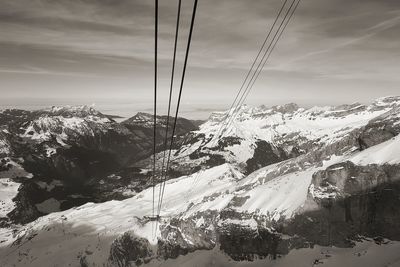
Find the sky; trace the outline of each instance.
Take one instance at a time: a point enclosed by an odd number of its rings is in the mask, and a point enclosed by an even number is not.
[[[54,105],[93,104],[102,111],[128,116],[138,111],[151,111],[153,98],[154,30],[154,0],[2,0],[0,12],[0,107],[36,108]],[[400,0],[302,0],[296,12],[246,101],[250,105],[273,105],[295,102],[302,106],[329,105],[358,102],[369,102],[378,97],[390,95],[400,95]],[[229,108],[281,5],[284,0],[199,0],[182,99],[181,114],[186,117],[205,119],[211,111]],[[178,0],[161,0],[159,14],[159,113],[166,113],[172,58],[176,14]],[[180,34],[178,45],[177,84],[180,76],[193,4],[193,0],[183,0]],[[176,100],[177,86],[174,95]]]

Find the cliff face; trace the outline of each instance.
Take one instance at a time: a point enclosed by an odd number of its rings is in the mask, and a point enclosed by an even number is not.
[[[378,165],[374,164],[365,166],[358,166],[351,162],[344,162],[330,167],[323,171],[316,172],[313,176],[312,185],[311,183],[307,204],[311,210],[302,216],[311,218],[312,222],[310,225],[315,225],[316,232],[313,241],[319,244],[338,245],[344,245],[359,236],[376,237],[382,237],[396,240],[400,240],[400,229],[399,225],[400,211],[398,208],[400,203],[398,196],[400,192],[400,165]]]
[[[400,133],[400,124],[398,123],[400,111],[400,107],[395,106],[395,107],[391,109],[385,113],[372,120],[364,127],[363,131],[358,140],[361,149],[365,149],[372,146],[379,144],[390,139],[394,137]]]

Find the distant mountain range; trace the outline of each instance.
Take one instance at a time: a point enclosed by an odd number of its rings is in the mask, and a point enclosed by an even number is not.
[[[190,253],[196,255],[201,250],[214,251],[221,261],[226,256],[235,261],[256,261],[268,257],[275,259],[292,253],[293,249],[311,249],[316,245],[354,249],[363,244],[378,244],[385,247],[387,254],[383,255],[386,264],[398,263],[394,252],[399,246],[396,240],[400,240],[400,139],[400,97],[385,97],[366,105],[357,103],[349,105],[303,108],[293,104],[270,107],[254,107],[242,106],[235,110],[213,113],[205,123],[178,118],[176,142],[173,151],[159,224],[151,220],[153,191],[150,184],[152,174],[152,114],[140,113],[120,123],[90,107],[56,107],[39,111],[7,110],[0,112],[0,214],[2,218],[0,232],[0,266],[45,266],[48,261],[63,266],[129,266],[160,263]],[[158,116],[156,167],[160,170],[165,147],[163,140],[165,134],[166,116]],[[322,257],[308,259],[317,264],[322,264],[335,255],[328,253]],[[361,256],[354,254],[348,261],[353,264],[357,263]],[[231,124],[225,123],[232,113],[237,114]],[[161,173],[155,173],[159,182]],[[158,200],[158,185],[155,191]]]
[[[90,201],[99,202],[107,200],[125,198],[147,186],[147,176],[142,174],[134,165],[138,160],[148,157],[152,153],[153,145],[153,135],[152,114],[140,113],[127,120],[117,123],[108,115],[103,114],[90,107],[84,106],[78,107],[53,107],[47,110],[30,111],[18,110],[5,110],[0,113],[0,155],[2,159],[0,168],[6,171],[0,177],[6,179],[12,178],[22,184],[14,200],[15,204],[3,204],[0,208],[3,219],[9,217],[11,221],[25,223],[50,212],[67,209]],[[177,134],[181,135],[198,128],[190,121],[179,117],[177,125]],[[157,138],[157,147],[161,149],[165,133],[166,117],[158,117]],[[123,178],[116,180],[116,173]]]

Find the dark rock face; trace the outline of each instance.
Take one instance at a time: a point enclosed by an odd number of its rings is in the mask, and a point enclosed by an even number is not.
[[[131,118],[124,121],[120,124],[127,128],[137,136],[149,137],[153,137],[153,114],[144,113],[140,112]],[[181,135],[185,134],[190,131],[198,129],[197,123],[184,118],[179,118],[178,116],[175,132],[176,135]],[[157,116],[156,139],[159,140],[164,140],[165,136],[166,129],[167,123],[167,116]],[[171,138],[172,130],[175,118],[174,117],[170,117],[168,124],[169,129],[168,138]]]
[[[19,223],[23,223],[21,224],[27,223],[43,215],[45,215],[36,209],[35,203],[39,203],[45,201],[47,198],[35,183],[30,182],[22,184],[19,190],[19,194],[14,198],[16,204],[16,208],[8,214],[9,218],[13,221]]]
[[[140,266],[141,264],[149,262],[152,256],[153,256],[153,252],[149,243],[146,239],[135,237],[132,233],[126,232],[122,236],[118,238],[112,243],[110,251],[109,262],[111,266],[124,267],[128,267],[133,265]]]
[[[252,261],[257,259],[269,257],[274,260],[281,255],[287,254],[290,249],[294,247],[293,242],[294,238],[283,238],[282,229],[286,219],[282,216],[279,220],[272,220],[270,216],[238,212],[228,207],[221,212],[219,216],[220,222],[216,225],[217,239],[221,249],[235,261]]]
[[[37,210],[35,205],[52,198],[60,202],[60,209],[64,210],[72,207],[81,205],[89,201],[93,201],[98,202],[98,192],[97,187],[90,187],[91,181],[97,177],[103,177],[119,166],[109,154],[85,149],[77,147],[71,147],[70,149],[62,150],[48,158],[39,155],[33,151],[29,154],[27,152],[23,165],[25,170],[35,175],[32,179],[22,180],[22,184],[15,199],[16,209],[9,214],[10,218],[15,222],[20,223],[27,223],[44,214]],[[51,184],[56,182],[56,185]]]
[[[0,161],[0,172],[8,171],[11,167],[10,162],[9,164],[9,159],[5,158],[2,158]]]
[[[241,142],[242,140],[243,139],[236,137],[224,137],[220,140],[218,140],[218,146],[214,149],[223,150],[227,147],[242,143]]]
[[[158,254],[161,258],[166,259],[171,258],[175,259],[176,258],[180,255],[186,255],[187,253],[195,251],[196,249],[188,244],[184,239],[180,230],[176,228],[172,228],[171,226],[167,226],[164,230],[166,232],[171,235],[172,239],[167,236],[163,236],[164,239],[159,240],[158,243]]]
[[[158,257],[165,259],[172,258],[176,258],[180,255],[185,255],[190,252],[201,249],[205,249],[208,250],[214,248],[215,244],[215,234],[207,230],[202,227],[196,227],[196,224],[191,220],[182,220],[174,219],[167,225],[163,225],[161,228],[161,238],[158,242],[158,252],[157,250]]]
[[[28,121],[33,120],[35,115],[31,113],[33,112],[23,110],[15,109],[7,109],[1,112],[0,113],[0,125],[8,126],[7,127],[9,132],[13,132],[17,133],[20,131],[20,127],[21,127]]]
[[[268,229],[260,227],[256,229],[252,229],[237,225],[231,224],[222,228],[219,235],[220,249],[229,255],[234,261],[252,261],[258,258],[264,258],[268,256],[275,260],[278,254],[282,254],[288,249],[281,250],[280,244],[281,240],[280,236]]]
[[[372,146],[386,141],[392,138],[396,135],[390,128],[377,129],[373,128],[368,128],[361,134],[358,140],[360,149],[363,150],[368,148]]]
[[[359,103],[354,103],[352,104],[348,104],[340,105],[334,108],[334,113],[333,113],[335,117],[345,116],[353,113],[365,111],[367,108],[367,106]]]
[[[288,159],[290,155],[287,155],[283,149],[273,147],[270,143],[261,140],[256,143],[256,148],[255,148],[253,157],[246,162],[247,166],[246,167],[246,173],[250,173],[256,170],[269,165]]]
[[[362,150],[386,141],[392,138],[400,133],[400,124],[396,123],[398,120],[397,114],[400,114],[400,108],[397,108],[383,114],[375,119],[372,120],[365,126],[358,139],[360,149]]]
[[[161,235],[156,246],[150,246],[148,240],[136,237],[133,233],[127,232],[113,241],[110,251],[109,262],[111,266],[125,267],[126,266],[138,266],[144,263],[148,263],[151,259],[159,259],[163,260],[170,259],[174,259],[181,255],[185,255],[196,250],[210,250],[214,248],[216,243],[216,237],[215,232],[207,229],[205,225],[197,226],[195,222],[191,219],[173,219],[167,223],[160,222],[160,227]],[[216,216],[216,212],[209,214],[204,214],[207,227],[214,222]]]
[[[314,174],[307,205],[311,210],[295,217],[286,229],[289,234],[297,233],[313,243],[323,245],[349,246],[361,236],[372,237],[380,236],[393,240],[400,240],[400,212],[399,208],[400,202],[398,196],[400,192],[400,165],[377,165],[357,166],[350,162],[344,162],[330,167]]]
[[[400,180],[400,174],[396,175],[396,173],[391,170],[398,168],[396,165],[376,165],[358,166],[349,161],[347,161],[342,163],[336,164],[329,167],[325,170],[317,172],[313,176],[312,184],[315,186],[324,187],[335,186],[338,194],[337,198],[351,196],[358,194],[362,194],[366,192],[374,192],[375,187],[396,182]],[[318,200],[318,197],[314,198]]]
[[[197,150],[195,151],[189,155],[189,159],[193,160],[194,159],[198,159],[203,157],[207,157],[207,158],[204,163],[204,166],[208,168],[217,166],[225,163],[225,159],[222,155],[218,154],[213,154],[206,152],[202,152],[201,150]],[[201,166],[197,166],[199,167],[193,169],[188,172],[188,174],[193,173],[201,169]]]

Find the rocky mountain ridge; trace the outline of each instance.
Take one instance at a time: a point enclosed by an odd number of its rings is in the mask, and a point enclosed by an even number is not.
[[[334,149],[349,150],[351,146],[364,148],[386,140],[396,135],[399,131],[398,118],[400,101],[397,96],[378,99],[369,105],[353,104],[334,107],[314,107],[307,109],[301,108],[294,104],[290,104],[268,108],[264,106],[254,108],[245,106],[238,108],[236,118],[227,128],[224,119],[234,112],[232,111],[213,113],[205,123],[200,125],[200,129],[191,133],[191,137],[175,151],[172,169],[186,174],[210,166],[215,166],[225,162],[239,166],[243,172],[248,174],[262,167],[328,147]],[[348,144],[349,147],[335,148],[335,144],[339,144],[349,139],[349,136],[358,135],[361,131],[365,133],[350,141],[354,144]],[[374,131],[373,141],[368,139]],[[335,151],[339,153],[344,151]]]

